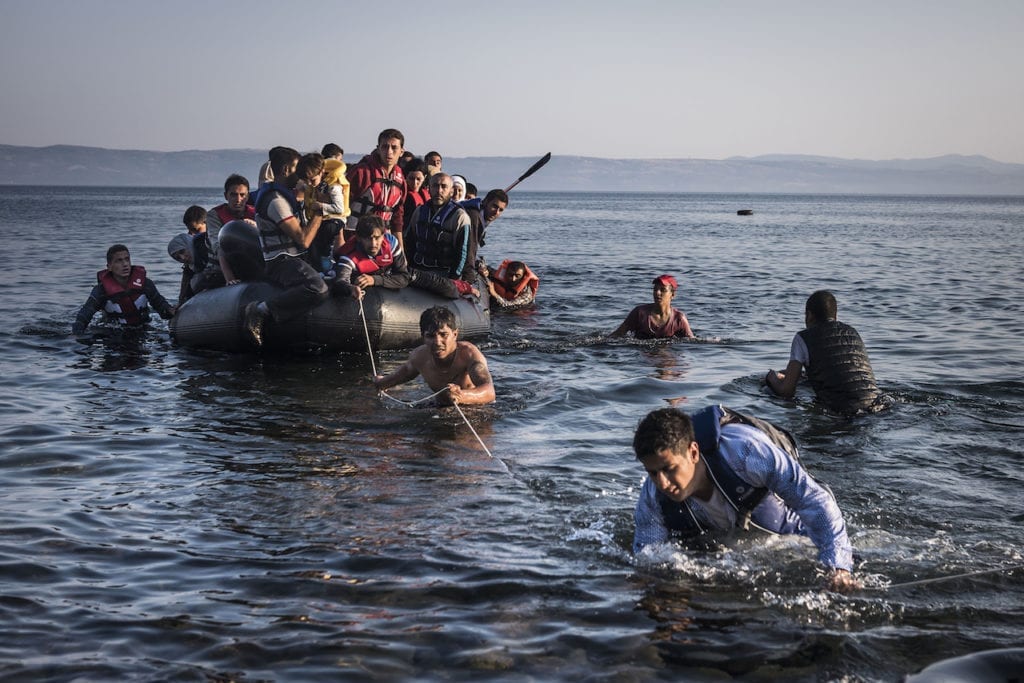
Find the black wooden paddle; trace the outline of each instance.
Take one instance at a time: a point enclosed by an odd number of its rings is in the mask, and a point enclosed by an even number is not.
[[[551,158],[551,153],[549,152],[534,164],[514,182],[505,189],[506,194],[508,192],[521,182],[530,176],[546,164]]]

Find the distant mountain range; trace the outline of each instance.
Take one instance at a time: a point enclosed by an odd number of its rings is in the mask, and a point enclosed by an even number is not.
[[[935,158],[873,161],[797,155],[770,155],[754,157],[734,157],[722,160],[686,159],[609,159],[575,156],[554,156],[546,166],[519,186],[523,190],[539,191],[884,194],[1024,195],[1024,164],[1001,163],[981,156],[949,155]],[[266,150],[236,149],[166,152],[111,149],[64,145],[37,147],[0,145],[0,184],[15,185],[183,187],[219,188],[228,174],[238,172],[255,182],[257,171],[266,158]],[[482,190],[509,185],[536,161],[538,157],[445,157],[444,170],[464,175]],[[345,154],[348,164],[356,163],[363,154]]]

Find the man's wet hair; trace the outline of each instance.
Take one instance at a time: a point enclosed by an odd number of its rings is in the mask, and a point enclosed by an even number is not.
[[[633,447],[637,459],[650,457],[664,450],[680,452],[688,448],[695,438],[692,420],[687,414],[675,408],[663,408],[651,412],[640,421],[634,434]]]
[[[399,139],[402,146],[404,149],[405,141],[405,137],[398,129],[390,128],[382,131],[378,136],[378,146],[387,140],[394,138]]]
[[[224,192],[226,195],[232,187],[239,185],[243,185],[247,191],[250,189],[250,184],[247,178],[239,174],[232,174],[225,180],[224,187]]]
[[[321,150],[321,154],[325,159],[340,155],[343,156],[344,152],[340,146],[334,143],[326,143]]]
[[[503,189],[497,188],[489,191],[482,202],[486,203],[494,199],[496,199],[508,205],[509,201],[509,196]]]
[[[386,227],[383,219],[379,216],[375,215],[371,215],[359,219],[355,231],[356,235],[361,238],[368,238],[372,236],[374,230],[378,229],[386,233]]]
[[[806,303],[805,311],[811,314],[816,322],[823,322],[836,319],[837,311],[837,304],[834,296],[829,290],[818,290],[809,297]]]
[[[426,177],[427,173],[427,164],[421,159],[417,157],[409,161],[403,169],[403,173],[407,176],[417,171],[422,172]]]
[[[184,212],[183,219],[183,224],[190,229],[194,223],[206,221],[207,212],[203,207],[196,205],[192,205]]]
[[[270,166],[275,179],[280,182],[283,181],[284,169],[291,164],[298,161],[301,157],[300,153],[291,147],[275,147],[270,150]]]
[[[127,246],[123,244],[115,244],[108,248],[106,256],[106,262],[109,264],[113,259],[114,255],[120,252],[128,252],[130,258],[130,252]]]
[[[419,324],[422,336],[436,332],[442,327],[447,325],[451,330],[456,331],[458,330],[456,317],[449,307],[435,306],[425,310],[421,315]]]

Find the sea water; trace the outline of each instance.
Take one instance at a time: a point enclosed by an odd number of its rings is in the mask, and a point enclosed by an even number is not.
[[[536,308],[494,317],[492,336],[483,342],[499,400],[464,412],[487,451],[453,409],[411,408],[379,399],[372,388],[370,352],[295,356],[215,353],[177,348],[158,319],[145,336],[78,344],[69,329],[112,243],[125,243],[168,299],[176,298],[180,271],[165,251],[187,205],[219,203],[216,189],[0,188],[0,232],[5,246],[0,298],[0,473],[0,677],[10,680],[615,680],[896,680],[941,658],[1024,643],[1024,581],[1019,570],[900,585],[1024,564],[1021,492],[1024,446],[1023,198],[759,195],[513,193],[510,208],[490,229],[483,253],[493,265],[505,257],[525,260],[542,280]],[[806,468],[832,488],[846,517],[865,590],[844,596],[825,592],[811,543],[795,537],[741,538],[699,552],[666,545],[640,560],[631,556],[632,511],[644,474],[629,449],[634,426],[644,413],[669,404],[691,411],[716,402],[769,419],[796,434]],[[794,402],[769,397],[760,384],[768,368],[783,369],[809,293],[823,287],[837,294],[840,318],[860,330],[891,411],[847,421],[822,413],[802,388]],[[687,313],[697,341],[607,340],[632,306],[651,300],[651,279],[666,272],[680,280],[675,304]],[[378,368],[393,370],[407,354],[372,352]],[[408,401],[431,393],[415,381],[391,392]]]

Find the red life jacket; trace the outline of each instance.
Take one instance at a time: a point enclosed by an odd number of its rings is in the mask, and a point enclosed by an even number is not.
[[[240,218],[236,216],[231,212],[226,203],[214,207],[214,211],[220,220],[222,226],[233,220],[249,219],[254,221],[255,217],[255,207],[250,204],[246,204],[244,211],[244,215]]]
[[[132,266],[129,276],[127,286],[122,286],[108,268],[97,272],[98,283],[103,286],[107,299],[104,305],[104,309],[108,316],[116,318],[122,323],[129,326],[139,325],[145,320],[144,316],[148,308],[148,301],[143,291],[146,278],[146,270],[141,266]]]
[[[504,299],[511,301],[517,298],[523,291],[526,287],[530,287],[535,297],[539,286],[539,278],[524,263],[525,275],[514,287],[510,284],[507,270],[509,265],[513,260],[507,259],[501,263],[496,271],[490,275],[494,285],[495,291]]]
[[[396,165],[389,176],[385,175],[384,167],[373,153],[352,168],[352,173],[358,169],[367,169],[371,178],[369,186],[364,189],[361,195],[350,200],[351,215],[357,218],[370,215],[380,216],[387,224],[391,221],[392,214],[404,200],[406,187],[403,173],[400,167]],[[350,175],[348,180],[352,181],[354,176]]]
[[[353,265],[353,271],[362,274],[371,274],[391,266],[394,262],[394,249],[391,244],[393,239],[397,245],[397,238],[386,232],[380,251],[376,257],[371,258],[360,249],[356,236],[349,238],[336,254],[336,260],[348,259]]]

